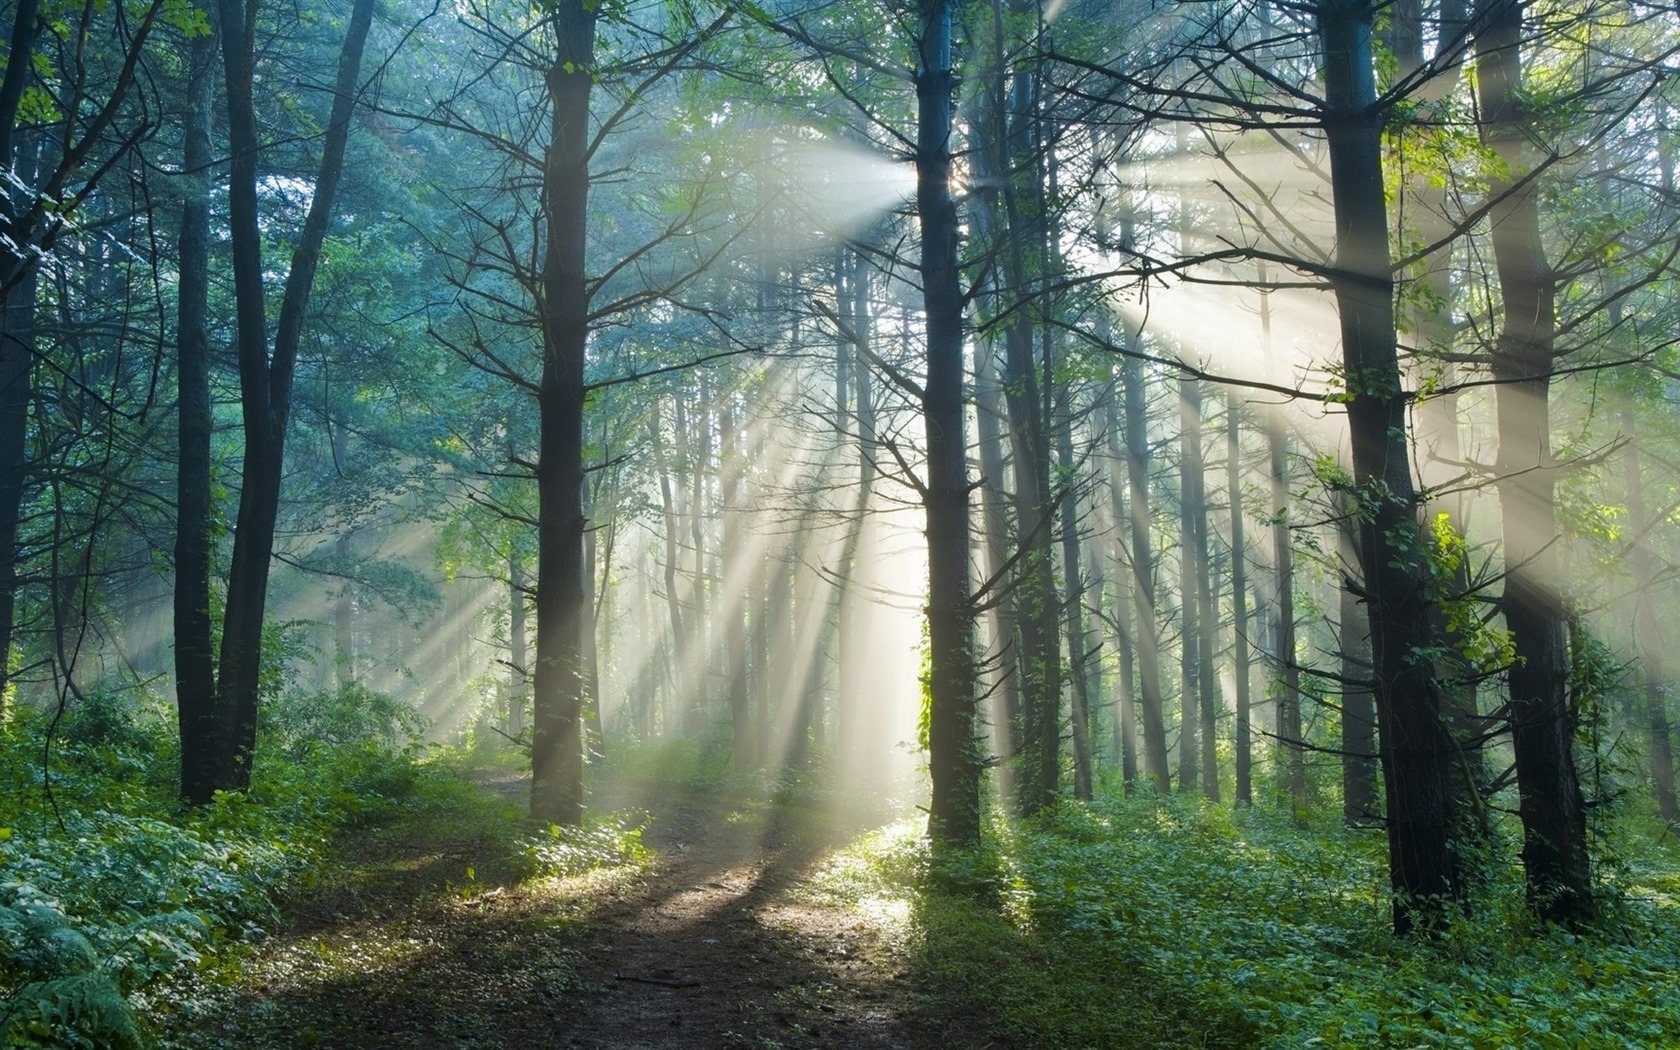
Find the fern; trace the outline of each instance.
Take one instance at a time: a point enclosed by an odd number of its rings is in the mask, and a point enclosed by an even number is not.
[[[111,977],[100,973],[76,973],[45,980],[28,982],[13,990],[6,1005],[0,1008],[0,1028],[6,1048],[62,1047],[77,1050],[140,1050],[146,1045],[132,1009]]]

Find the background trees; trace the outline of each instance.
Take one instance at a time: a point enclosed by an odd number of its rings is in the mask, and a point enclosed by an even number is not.
[[[413,690],[445,735],[504,733],[532,749],[535,817],[573,823],[587,806],[587,763],[633,739],[722,740],[732,765],[901,789],[925,749],[932,829],[943,844],[977,844],[992,790],[1023,815],[1120,785],[1383,827],[1397,930],[1442,928],[1475,893],[1475,865],[1501,862],[1496,810],[1516,811],[1533,911],[1579,923],[1594,914],[1590,819],[1605,762],[1633,767],[1672,823],[1671,700],[1660,626],[1669,607],[1673,172],[1667,22],[1634,6],[1599,5],[1568,26],[1519,5],[1326,3],[1300,9],[1207,2],[1163,21],[1130,7],[926,4],[907,22],[889,7],[469,7],[453,22],[404,9],[87,11],[77,32],[113,48],[78,52],[52,16],[19,4],[0,104],[0,158],[11,164],[0,424],[0,610],[9,702],[69,703],[86,691],[175,690],[188,799],[244,784],[264,715],[306,695]]]

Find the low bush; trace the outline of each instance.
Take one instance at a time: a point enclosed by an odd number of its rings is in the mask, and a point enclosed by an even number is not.
[[[11,710],[0,729],[0,808],[0,1047],[122,1048],[145,1045],[142,1017],[150,993],[227,946],[260,935],[276,918],[272,894],[313,862],[338,830],[425,800],[428,774],[406,743],[411,722],[393,701],[350,713],[322,701],[269,722],[249,793],[220,795],[210,806],[188,809],[176,797],[178,746],[166,705],[100,695],[58,719],[24,708]],[[339,707],[363,707],[366,696],[341,696]],[[314,735],[331,726],[330,738]]]
[[[1474,911],[1434,943],[1396,939],[1391,932],[1382,832],[1296,826],[1283,814],[1231,811],[1191,800],[1111,797],[1090,804],[1064,803],[1037,822],[992,821],[987,849],[977,855],[934,859],[913,821],[881,831],[834,857],[815,886],[869,910],[897,915],[929,1017],[938,1025],[928,1044],[959,1046],[980,1035],[1019,1048],[1137,1047],[1396,1048],[1619,1050],[1680,1045],[1680,863],[1671,842],[1624,831],[1612,841],[1619,863],[1605,870],[1605,915],[1596,930],[1574,933],[1539,926],[1525,914],[1519,870],[1490,871]]]

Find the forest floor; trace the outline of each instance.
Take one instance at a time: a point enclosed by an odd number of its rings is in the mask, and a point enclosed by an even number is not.
[[[816,864],[857,825],[816,813],[789,814],[770,804],[665,786],[637,799],[622,783],[605,788],[598,809],[632,801],[652,816],[643,837],[650,859],[568,879],[524,879],[501,839],[468,814],[397,821],[342,842],[326,869],[284,903],[281,927],[234,963],[212,1002],[201,1002],[170,1023],[169,1045],[255,1048],[622,1048],[628,1050],[719,1048],[886,1050],[913,1045],[907,961],[880,924],[804,889]],[[529,780],[483,776],[483,789],[522,799]]]

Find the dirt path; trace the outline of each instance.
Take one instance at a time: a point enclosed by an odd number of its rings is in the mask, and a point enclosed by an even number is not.
[[[902,963],[880,933],[860,917],[799,891],[828,844],[814,836],[783,837],[764,813],[740,812],[722,798],[656,797],[642,804],[656,815],[644,838],[656,856],[643,870],[519,884],[471,826],[425,834],[372,833],[353,843],[345,869],[290,903],[285,929],[254,950],[226,998],[183,1019],[172,1045],[265,1048],[613,1048],[617,1050],[716,1048],[883,1050],[908,1047],[909,993],[902,978]]]
[[[729,820],[731,815],[688,804],[655,823],[647,837],[662,860],[653,876],[609,903],[590,919],[591,943],[577,970],[592,994],[583,996],[562,1045],[663,1050],[692,1047],[826,1047],[880,1050],[907,1045],[900,1023],[907,1004],[893,952],[870,926],[845,911],[812,902],[797,893],[801,879],[822,855],[821,842],[784,842],[751,820]]]

